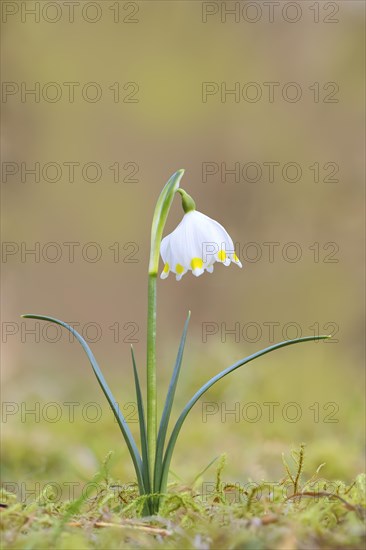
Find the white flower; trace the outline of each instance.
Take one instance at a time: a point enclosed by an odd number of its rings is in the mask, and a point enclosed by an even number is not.
[[[184,215],[181,222],[173,232],[165,237],[162,241],[160,250],[162,258],[164,262],[164,268],[161,274],[162,279],[168,277],[170,271],[176,274],[176,279],[180,280],[187,271],[191,270],[195,276],[199,276],[206,270],[212,274],[214,262],[219,262],[227,266],[233,261],[237,266],[242,267],[241,263],[235,252],[233,241],[225,229],[218,222],[195,210],[191,210]]]

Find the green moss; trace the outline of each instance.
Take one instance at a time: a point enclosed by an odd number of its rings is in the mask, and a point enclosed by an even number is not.
[[[365,489],[366,476],[362,474],[348,484],[338,480],[327,480],[321,477],[321,467],[306,479],[303,470],[306,459],[305,446],[301,445],[300,449],[291,453],[292,460],[283,458],[284,476],[276,482],[235,484],[224,480],[225,455],[219,460],[212,481],[207,480],[208,469],[189,487],[176,483],[171,485],[163,503],[160,517],[140,518],[143,503],[135,484],[125,485],[111,479],[108,465],[110,456],[104,461],[100,473],[93,478],[96,490],[71,501],[58,500],[50,488],[40,493],[37,499],[30,503],[23,503],[11,492],[2,490],[1,527],[2,547],[10,549],[34,549],[53,548],[63,550],[138,548],[194,549],[201,548],[252,550],[291,548],[334,549],[338,548],[359,549],[364,545]]]

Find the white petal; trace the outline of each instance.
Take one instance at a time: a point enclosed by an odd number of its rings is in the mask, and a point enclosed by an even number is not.
[[[195,276],[200,276],[206,270],[211,274],[213,270],[213,265],[215,261],[222,263],[227,266],[233,261],[241,267],[241,264],[235,253],[233,242],[226,230],[219,223],[200,212],[195,211],[191,211],[184,215],[183,219],[173,232],[165,237],[162,241],[161,246],[161,255],[164,262],[169,265],[169,270],[165,269],[161,275],[162,278],[166,278],[171,270],[176,275],[176,279],[180,280],[187,271],[191,270]]]
[[[197,277],[203,274],[204,272],[204,268],[196,268],[192,270],[193,275],[195,275]]]
[[[236,254],[233,254],[231,259],[232,259],[233,262],[237,265],[238,265],[238,267],[242,268],[242,264],[240,260],[239,259]]]
[[[160,278],[162,279],[166,279],[169,275],[170,272],[169,263],[166,262],[164,266],[164,268],[162,272],[161,273]]]

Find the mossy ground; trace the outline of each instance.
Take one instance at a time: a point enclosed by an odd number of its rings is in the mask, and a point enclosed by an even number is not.
[[[364,527],[365,486],[363,450],[364,391],[360,371],[345,361],[336,348],[320,344],[309,345],[298,352],[292,349],[239,373],[213,388],[207,398],[194,407],[180,436],[172,464],[168,497],[163,500],[159,517],[141,519],[143,500],[138,497],[131,461],[109,407],[101,399],[100,390],[89,372],[80,367],[80,375],[65,376],[69,368],[52,368],[52,376],[45,374],[43,364],[26,369],[8,385],[7,397],[20,408],[5,418],[2,428],[1,466],[3,487],[13,494],[3,493],[0,513],[2,545],[4,549],[69,549],[167,548],[280,550],[361,549],[365,548]],[[226,352],[218,350],[217,357],[205,356],[199,370],[192,367],[191,356],[199,356],[197,350],[188,350],[173,413],[173,421],[188,399],[211,374],[219,370],[218,363],[227,364]],[[111,384],[130,418],[130,427],[137,439],[136,409],[132,408],[133,381],[127,368],[122,374],[107,369]],[[262,414],[256,423],[243,417],[247,403],[253,403]],[[57,423],[47,419],[47,406],[58,402],[62,417]],[[284,414],[290,402],[302,413],[295,423]],[[90,403],[98,406],[101,413],[97,423],[86,414]],[[170,370],[160,373],[161,397],[168,385]],[[215,405],[218,412],[205,418],[207,403]],[[68,402],[77,403],[73,420],[69,415]],[[270,419],[266,403],[275,403],[274,418]],[[214,458],[227,453],[227,462]],[[240,419],[232,411],[240,407]],[[67,490],[75,485],[74,494]],[[302,440],[307,445],[301,450]]]
[[[50,485],[32,502],[24,504],[13,494],[4,490],[2,494],[1,523],[2,547],[10,549],[35,549],[52,548],[65,550],[135,548],[198,549],[310,549],[361,549],[365,547],[365,475],[361,474],[349,485],[339,481],[327,481],[321,475],[321,466],[309,479],[304,479],[303,470],[305,453],[302,445],[298,451],[292,451],[292,460],[283,460],[284,476],[277,482],[249,483],[243,486],[225,482],[225,455],[218,462],[212,483],[205,481],[212,466],[197,478],[190,488],[171,483],[169,495],[164,497],[159,516],[142,518],[141,513],[144,502],[134,484],[124,485],[110,479],[107,459],[100,472],[94,478],[94,494],[90,491],[71,501],[59,501]]]

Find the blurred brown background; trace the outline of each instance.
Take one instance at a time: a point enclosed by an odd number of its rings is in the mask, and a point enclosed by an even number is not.
[[[229,457],[227,476],[236,480],[271,478],[281,475],[280,455],[303,441],[307,442],[309,472],[326,461],[325,476],[351,479],[363,466],[363,294],[364,272],[363,238],[364,86],[364,4],[359,1],[275,3],[271,7],[252,2],[111,2],[107,0],[67,6],[62,2],[2,2],[2,89],[3,307],[2,311],[3,441],[4,480],[89,480],[109,450],[114,450],[113,475],[124,480],[134,479],[128,457],[84,354],[65,334],[18,317],[24,312],[41,313],[76,323],[88,338],[116,397],[124,405],[135,400],[128,344],[133,340],[140,371],[144,374],[148,255],[152,212],[160,190],[175,169],[187,169],[181,185],[195,198],[198,209],[225,225],[236,243],[244,268],[216,266],[214,274],[195,278],[188,273],[179,284],[173,277],[158,283],[158,368],[160,399],[164,398],[186,312],[193,311],[175,413],[201,384],[241,357],[280,340],[306,334],[335,332],[332,342],[308,344],[282,350],[236,372],[206,395],[203,402],[214,402],[217,412],[203,421],[204,403],[197,404],[181,435],[172,468],[187,483],[215,456],[226,451]],[[103,415],[96,423],[86,420],[81,408],[92,401],[103,407]],[[175,200],[165,232],[171,231],[182,217],[180,201]],[[69,420],[67,402],[77,402],[74,423]],[[277,403],[272,423],[269,418],[267,402]],[[262,414],[256,423],[246,419],[258,409]],[[61,410],[60,421],[51,422],[48,417]],[[235,407],[239,407],[239,417],[224,412]],[[208,322],[214,334],[205,337]],[[27,407],[37,414],[24,415]],[[236,175],[224,172],[236,168]]]

